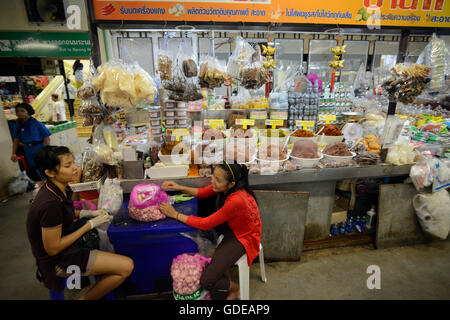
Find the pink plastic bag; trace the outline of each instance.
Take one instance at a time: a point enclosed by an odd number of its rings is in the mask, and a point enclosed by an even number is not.
[[[145,208],[141,209],[135,207],[132,201],[130,201],[128,207],[129,217],[137,221],[146,222],[150,222],[155,221],[162,220],[166,219],[166,216],[162,213],[161,213],[159,209],[159,205],[149,206]]]
[[[169,197],[158,185],[154,184],[139,184],[134,187],[130,195],[130,203],[132,202],[135,208],[139,209],[143,209],[152,206],[158,205],[161,203],[169,201]]]
[[[184,295],[190,295],[196,293],[201,287],[199,282],[206,264],[211,262],[211,259],[206,258],[199,253],[184,253],[173,259],[171,270],[171,274],[173,281],[173,289],[177,296]],[[202,295],[205,299],[210,299],[210,294]],[[186,300],[196,299],[195,298],[187,299]]]
[[[73,201],[74,209],[77,210],[97,210],[97,206],[93,203],[89,201]]]

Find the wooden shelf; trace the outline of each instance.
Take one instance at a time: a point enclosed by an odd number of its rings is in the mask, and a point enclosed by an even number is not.
[[[335,236],[330,235],[324,239],[315,241],[305,242],[303,244],[303,251],[307,251],[314,250],[331,248],[351,246],[355,246],[369,244],[373,244],[375,239],[375,229],[366,230],[362,233],[353,232]]]

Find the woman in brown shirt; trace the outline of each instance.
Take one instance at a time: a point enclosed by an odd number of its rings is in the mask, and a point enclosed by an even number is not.
[[[58,291],[63,290],[61,282],[57,277],[67,277],[71,275],[67,268],[71,266],[78,266],[82,275],[103,275],[100,281],[80,299],[99,299],[119,286],[131,273],[134,267],[133,261],[128,257],[112,253],[95,250],[85,250],[74,243],[88,231],[110,220],[108,214],[103,210],[87,211],[74,211],[72,199],[72,192],[67,185],[78,175],[78,168],[75,166],[73,156],[67,147],[46,146],[38,151],[35,158],[36,166],[46,180],[45,184],[41,187],[32,204],[27,217],[27,231],[33,254],[36,258],[37,266],[46,286],[51,290]],[[83,216],[91,219],[80,228],[74,231],[74,219]]]

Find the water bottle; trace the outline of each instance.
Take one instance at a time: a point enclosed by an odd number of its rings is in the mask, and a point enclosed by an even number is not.
[[[360,225],[360,229],[361,231],[359,232],[363,233],[365,229],[365,224],[366,222],[364,217],[363,216],[360,220],[359,227]]]
[[[343,221],[340,226],[339,229],[339,233],[342,235],[344,235],[346,231],[346,223],[347,222]]]
[[[363,231],[361,231],[360,221],[360,217],[358,215],[357,218],[355,222],[354,223],[354,231],[359,232],[359,233]]]
[[[346,226],[346,232],[348,233],[350,233],[354,230],[352,230],[353,228],[352,223],[353,225],[353,220],[354,219],[350,218],[347,223]]]
[[[367,212],[366,219],[366,225],[365,225],[367,229],[371,229],[372,228],[373,218],[376,214],[375,210],[375,206],[371,206],[373,207]]]
[[[334,237],[335,236],[338,234],[338,228],[337,221],[331,228],[331,233]]]

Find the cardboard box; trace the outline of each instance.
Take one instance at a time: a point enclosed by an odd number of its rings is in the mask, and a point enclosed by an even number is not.
[[[331,224],[338,223],[339,223],[346,220],[347,218],[347,210],[337,207],[333,210],[333,212],[331,218]]]
[[[335,207],[337,207],[341,208],[345,210],[348,210],[349,206],[349,200],[343,197],[340,197],[339,199],[335,201]]]

